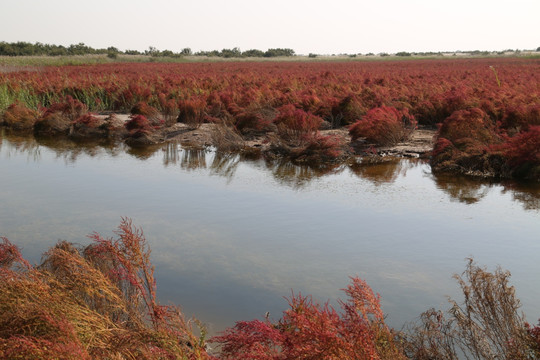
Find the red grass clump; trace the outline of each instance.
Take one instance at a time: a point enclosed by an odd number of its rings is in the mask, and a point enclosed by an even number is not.
[[[125,127],[129,132],[131,136],[136,136],[141,135],[148,134],[152,133],[155,129],[150,120],[149,120],[143,115],[134,115],[125,123]]]
[[[159,105],[164,116],[165,116],[166,124],[170,126],[176,122],[177,115],[178,111],[178,105],[176,100],[167,96],[167,95],[161,92],[158,96]]]
[[[16,130],[30,130],[33,128],[34,124],[39,116],[38,112],[30,109],[23,105],[18,103],[12,103],[6,110],[3,114],[3,124],[7,127]]]
[[[291,156],[297,163],[299,161],[310,164],[320,164],[335,161],[339,159],[347,154],[347,147],[342,138],[335,135],[331,135],[323,136],[317,133],[317,134],[310,137],[306,140],[306,145],[292,151]]]
[[[344,290],[348,297],[346,302],[340,302],[343,313],[340,313],[327,303],[323,305],[313,301],[312,297],[292,294],[289,300],[289,309],[284,312],[282,317],[277,323],[255,320],[248,322],[238,322],[235,327],[227,330],[221,335],[210,339],[221,344],[222,350],[221,358],[226,359],[333,359],[404,359],[394,341],[394,335],[384,322],[384,318],[380,305],[379,298],[364,281],[358,278],[351,278],[351,284]]]
[[[361,137],[366,138],[367,142],[372,142],[378,145],[393,145],[407,138],[416,126],[416,122],[413,117],[409,114],[407,110],[397,110],[396,108],[388,106],[382,106],[370,110],[359,120],[349,127],[349,132],[353,141]]]
[[[194,128],[198,128],[203,123],[204,119],[204,110],[206,105],[204,101],[197,99],[188,99],[184,100],[181,100],[178,102],[179,114],[176,122],[184,123]]]
[[[69,95],[67,95],[64,100],[64,101],[51,104],[45,111],[44,117],[46,118],[49,114],[60,113],[71,121],[75,120],[79,117],[88,112],[88,108],[85,104]]]
[[[278,109],[279,113],[273,122],[278,126],[278,131],[282,137],[294,139],[302,139],[307,135],[316,133],[323,122],[322,118],[306,112],[304,110],[296,108],[293,104],[289,104],[283,106]]]
[[[478,108],[466,110],[460,110],[456,111],[450,116],[444,120],[438,134],[438,138],[444,138],[452,142],[455,146],[461,150],[465,150],[470,151],[474,149],[481,150],[487,145],[497,143],[500,139],[496,132],[495,124],[484,111]]]
[[[159,112],[155,107],[151,106],[144,102],[140,101],[135,104],[131,109],[131,114],[134,115],[142,115],[148,118],[156,118],[160,116]]]
[[[90,113],[86,113],[88,114],[83,115],[75,120],[73,123],[75,125],[86,126],[84,127],[94,128],[98,127],[101,123],[100,119],[98,118],[94,115]]]
[[[124,219],[116,232],[117,238],[106,239],[97,234],[91,236],[94,242],[83,249],[66,242],[60,242],[43,256],[42,264],[35,267],[23,259],[18,249],[4,237],[0,244],[0,359],[137,359],[210,359],[204,348],[204,329],[200,337],[195,335],[177,307],[159,305],[156,296],[156,285],[150,260],[150,251],[142,231],[134,227],[128,219]]]

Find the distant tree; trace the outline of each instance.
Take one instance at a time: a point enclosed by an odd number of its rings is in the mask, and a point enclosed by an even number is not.
[[[318,55],[314,53],[309,53],[308,57],[311,58],[316,58]]]
[[[141,55],[142,53],[140,51],[136,50],[125,50],[124,54],[125,53],[127,55]]]
[[[239,48],[237,47],[236,47],[232,49],[223,49],[219,55],[225,58],[234,58],[241,57],[241,52]]]
[[[180,54],[184,56],[188,56],[192,55],[192,51],[191,48],[187,47],[183,49],[182,49],[180,53]]]
[[[269,49],[265,52],[264,57],[277,57],[282,56],[287,57],[294,56],[296,52],[292,49],[286,48],[272,48],[274,49]]]
[[[150,46],[149,46],[148,50],[145,51],[145,55],[149,55],[153,57],[159,56],[159,51],[156,47]]]
[[[70,45],[67,50],[69,55],[82,55],[95,53],[95,50],[85,45],[85,44],[81,42],[82,43],[74,44]]]
[[[119,51],[116,47],[112,47],[112,46],[107,48],[107,57],[111,58],[112,59],[116,59],[118,56]]]
[[[166,57],[174,57],[175,55],[175,53],[173,51],[169,50],[164,50],[160,52],[159,51],[159,56]]]
[[[399,52],[398,53],[397,51],[396,56],[411,56],[411,53],[403,51]]]
[[[242,56],[245,57],[262,57],[264,56],[264,52],[260,50],[255,49],[252,49],[242,52]]]

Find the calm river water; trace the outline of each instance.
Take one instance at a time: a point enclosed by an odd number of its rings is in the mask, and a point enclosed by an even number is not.
[[[501,184],[432,174],[428,165],[422,161],[403,160],[352,168],[345,166],[323,172],[286,163],[249,159],[207,151],[185,150],[173,143],[144,152],[136,152],[127,148],[52,142],[2,135],[0,149],[0,234],[21,247],[25,256],[32,262],[39,262],[41,253],[60,239],[83,244],[88,243],[87,235],[94,231],[110,237],[123,217],[130,217],[136,225],[142,227],[151,246],[161,303],[180,304],[185,313],[200,318],[214,334],[237,321],[264,317],[267,310],[273,319],[278,319],[292,290],[312,295],[321,302],[340,298],[350,276],[357,275],[366,280],[381,296],[388,323],[398,328],[431,307],[448,309],[447,296],[460,299],[459,289],[452,275],[464,271],[467,256],[491,270],[498,265],[512,273],[512,281],[529,322],[536,322],[540,313],[540,187],[536,185]]]

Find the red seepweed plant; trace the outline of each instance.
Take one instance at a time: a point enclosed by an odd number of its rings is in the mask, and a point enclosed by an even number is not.
[[[32,130],[35,123],[40,114],[37,111],[29,109],[24,105],[17,102],[10,105],[3,114],[2,119],[2,123],[7,127],[11,129],[18,130]]]
[[[407,138],[416,127],[417,123],[406,109],[400,110],[393,107],[385,106],[370,109],[360,120],[359,120],[349,127],[349,132],[353,141],[361,137],[366,138],[367,142],[372,142],[378,145],[393,145]]]
[[[392,332],[384,323],[384,318],[380,305],[379,298],[365,282],[358,278],[351,278],[351,284],[344,290],[348,297],[348,301],[340,301],[343,313],[340,313],[327,303],[323,305],[318,304],[311,297],[293,293],[289,299],[289,309],[284,312],[282,318],[276,323],[271,323],[267,318],[265,321],[255,320],[247,322],[239,322],[232,328],[209,340],[221,344],[221,358],[226,359],[355,359],[403,359]]]
[[[0,358],[5,359],[184,359],[208,359],[205,348],[204,329],[198,337],[192,330],[192,321],[186,321],[178,308],[160,305],[156,298],[156,287],[148,245],[141,230],[133,227],[129,219],[123,219],[116,233],[118,238],[104,238],[97,234],[92,234],[93,243],[85,248],[78,248],[67,242],[60,242],[45,254],[39,266],[32,266],[22,258],[18,249],[5,238],[0,245]]]

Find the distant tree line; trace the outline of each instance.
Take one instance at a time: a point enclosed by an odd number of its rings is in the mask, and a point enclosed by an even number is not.
[[[170,50],[160,50],[151,46],[146,51],[130,50],[122,51],[114,47],[95,49],[82,43],[67,46],[46,44],[37,42],[34,44],[26,42],[16,42],[12,43],[4,42],[0,42],[0,56],[58,56],[81,55],[106,54],[113,59],[120,54],[129,55],[145,55],[155,57],[180,57],[193,55],[198,56],[220,57],[227,58],[254,57],[286,57],[295,56],[295,50],[286,48],[276,48],[265,51],[254,49],[241,52],[239,48],[208,51],[200,51],[195,53],[189,48],[185,48],[178,52],[174,52]]]
[[[230,49],[194,52],[188,47],[184,48],[179,52],[174,52],[170,50],[160,50],[151,46],[146,51],[130,50],[122,51],[112,46],[107,48],[95,49],[82,43],[74,44],[68,46],[45,44],[37,42],[33,44],[26,42],[0,42],[0,56],[60,56],[81,55],[104,54],[111,58],[116,58],[119,54],[128,55],[143,55],[155,57],[170,57],[199,56],[229,58],[237,58],[256,57],[260,58],[283,57],[289,57],[296,56],[295,51],[289,48],[273,48],[263,51],[256,49],[251,49],[246,51],[242,51],[237,47]],[[501,55],[507,52],[521,53],[518,49],[515,50],[509,49],[503,51],[493,52],[476,50],[470,51],[453,51],[453,53],[464,53],[475,56],[486,56],[492,54],[496,54]],[[410,52],[400,51],[393,55],[402,57],[415,56],[442,56],[443,52]],[[377,54],[382,57],[391,55],[390,54],[384,52]],[[310,53],[309,57],[316,58],[318,54]],[[374,56],[374,53],[368,53],[364,56]],[[357,54],[348,55],[354,58]],[[540,46],[535,50],[540,52]]]

